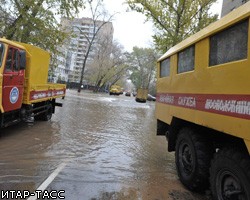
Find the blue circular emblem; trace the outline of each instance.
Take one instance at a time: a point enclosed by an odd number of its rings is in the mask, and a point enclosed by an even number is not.
[[[17,87],[13,87],[10,92],[10,101],[12,104],[16,103],[19,97],[19,91]]]

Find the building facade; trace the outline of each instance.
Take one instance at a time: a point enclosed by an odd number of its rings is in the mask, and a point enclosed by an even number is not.
[[[93,39],[94,33],[100,26],[102,26],[99,32],[97,33],[89,54],[88,57],[85,69],[87,69],[89,63],[93,57],[93,49],[95,48],[95,44],[99,37],[109,34],[108,35],[113,38],[113,32],[114,32],[112,23],[110,22],[97,21],[94,23],[92,19],[88,18],[77,18],[70,20],[66,18],[62,18],[61,23],[62,27],[65,31],[73,33],[74,37],[70,38],[65,44],[62,48],[62,52],[64,52],[64,58],[58,58],[59,63],[55,72],[55,76],[56,76],[55,80],[62,80],[68,82],[72,82],[79,83],[81,76],[81,72],[83,65],[84,59],[88,50],[90,42]]]
[[[233,10],[247,2],[249,0],[223,0],[221,15],[222,18],[224,16]]]

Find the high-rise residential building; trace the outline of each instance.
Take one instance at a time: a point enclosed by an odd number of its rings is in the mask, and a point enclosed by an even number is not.
[[[242,5],[248,1],[250,0],[223,0],[221,15],[222,18],[224,16],[236,8]]]
[[[50,81],[55,81],[53,82],[62,81],[67,82],[68,80],[68,75],[70,70],[66,63],[67,56],[67,52],[65,47],[64,46],[60,47],[57,49],[60,51],[61,55],[58,55],[56,61],[57,59],[56,66],[54,73],[51,75],[54,77],[49,77],[50,79]]]
[[[93,57],[93,49],[95,48],[95,44],[98,39],[104,35],[108,35],[113,38],[113,26],[111,22],[104,23],[104,21],[96,21],[94,26],[93,20],[90,18],[77,18],[70,20],[66,18],[62,18],[61,21],[62,28],[67,31],[73,33],[74,37],[70,38],[62,48],[62,52],[64,53],[65,58],[58,58],[60,64],[58,64],[55,74],[56,74],[57,80],[60,79],[69,82],[73,82],[78,83],[80,82],[81,72],[83,64],[84,59],[87,51],[89,47],[89,41],[87,41],[92,39],[94,34],[94,29],[95,31],[101,26],[102,26],[95,38],[92,48],[88,57],[85,69],[87,70],[89,62]]]

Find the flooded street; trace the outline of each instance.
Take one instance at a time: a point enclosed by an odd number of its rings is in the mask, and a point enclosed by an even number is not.
[[[110,96],[106,94],[95,94],[83,92],[79,94],[73,90],[67,92],[66,98],[62,101],[64,105],[60,108],[56,108],[56,112],[49,122],[36,121],[33,125],[20,124],[1,130],[0,143],[0,190],[28,190],[32,192],[42,187],[47,191],[57,190],[66,191],[62,195],[68,200],[163,200],[167,199],[192,200],[201,200],[207,198],[186,190],[179,181],[175,170],[174,153],[168,153],[165,137],[156,136],[156,120],[154,116],[155,102],[139,103],[135,102],[134,97],[118,96]],[[42,185],[48,177],[52,177],[46,186]]]

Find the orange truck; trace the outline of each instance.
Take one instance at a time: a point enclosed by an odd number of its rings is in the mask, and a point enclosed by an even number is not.
[[[218,200],[240,199],[249,200],[250,196],[250,1],[227,15],[168,50],[157,62],[157,96],[156,103],[157,135],[166,135],[168,142],[168,151],[175,151],[176,169],[181,182],[189,189],[195,191],[203,191],[211,188],[213,199]]]
[[[48,70],[50,59],[49,53],[39,48],[29,44],[26,44],[8,40],[4,38],[0,38],[0,108],[1,112],[0,119],[0,127],[6,127],[21,121],[31,122],[35,119],[45,120],[46,121],[51,119],[52,115],[55,111],[55,106],[62,106],[62,104],[56,102],[56,98],[61,98],[65,96],[66,86],[62,84],[47,83],[48,75]]]

